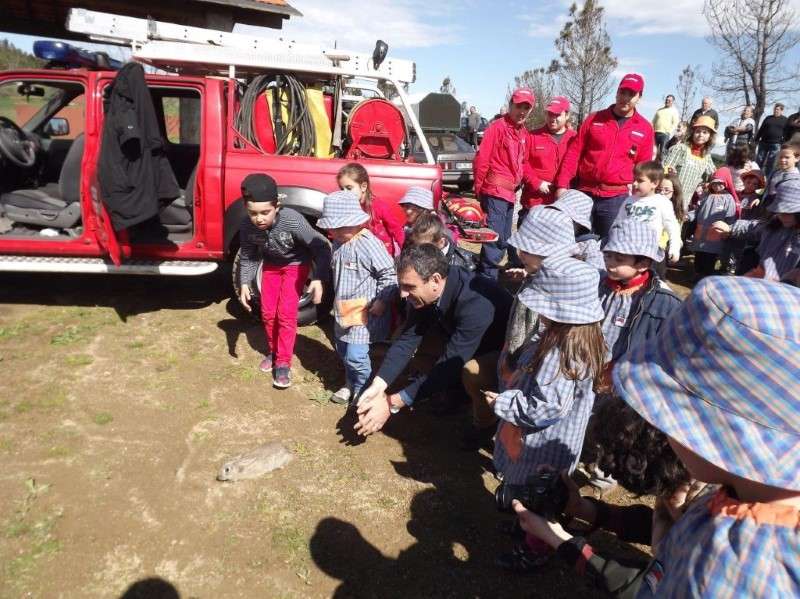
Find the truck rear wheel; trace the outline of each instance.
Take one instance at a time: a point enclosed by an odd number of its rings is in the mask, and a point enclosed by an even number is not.
[[[298,303],[298,326],[307,326],[325,320],[330,314],[332,306],[332,296],[330,284],[326,284],[322,302],[316,306],[312,301],[307,289],[310,279],[306,283]],[[260,268],[256,276],[255,284],[251,286],[251,311],[247,314],[256,321],[261,321],[261,299]],[[239,277],[240,267],[240,251],[237,250],[232,269],[232,290],[235,301],[241,305]]]

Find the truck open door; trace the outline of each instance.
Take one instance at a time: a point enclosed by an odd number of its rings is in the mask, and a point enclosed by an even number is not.
[[[121,266],[123,258],[130,256],[130,247],[128,243],[127,234],[124,230],[120,232],[115,231],[105,205],[102,200],[102,194],[97,177],[97,169],[92,167],[89,179],[89,195],[91,207],[91,219],[96,240],[100,247],[115,266]]]

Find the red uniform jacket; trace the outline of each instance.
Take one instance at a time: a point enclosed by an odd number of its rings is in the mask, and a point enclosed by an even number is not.
[[[394,257],[398,255],[404,244],[406,216],[404,211],[397,203],[373,197],[371,205],[371,216],[368,226],[369,230],[380,240],[384,243],[390,256]]]
[[[567,129],[557,143],[546,126],[533,131],[529,133],[528,156],[524,166],[524,174],[525,184],[522,191],[521,202],[522,206],[527,209],[540,204],[549,204],[554,201],[556,188],[555,181],[559,168],[572,141],[577,135],[576,131]],[[542,194],[539,187],[544,180],[551,183],[550,194]]]
[[[483,194],[501,198],[512,203],[516,201],[515,191],[523,179],[523,164],[527,156],[528,132],[524,126],[516,126],[505,116],[492,122],[486,130],[478,151],[473,162],[476,196]]]
[[[577,189],[598,197],[611,197],[628,192],[627,186],[634,181],[633,166],[640,162],[653,160],[654,134],[652,126],[649,121],[636,112],[620,127],[610,107],[590,115],[580,127],[577,137],[568,149],[557,176],[556,188],[570,188],[570,182],[577,175]]]

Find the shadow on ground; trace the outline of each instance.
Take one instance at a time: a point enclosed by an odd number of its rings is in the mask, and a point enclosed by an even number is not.
[[[228,280],[223,269],[210,274],[196,277],[173,277],[118,275],[93,275],[46,273],[0,273],[0,303],[58,306],[107,307],[114,309],[121,321],[125,322],[130,316],[167,309],[185,310],[200,309],[221,301],[230,295]]]

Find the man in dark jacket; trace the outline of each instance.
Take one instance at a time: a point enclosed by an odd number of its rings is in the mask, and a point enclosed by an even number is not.
[[[415,399],[451,389],[454,381],[459,381],[466,362],[473,358],[501,348],[512,299],[509,293],[491,279],[475,275],[460,267],[448,266],[447,259],[433,243],[405,247],[399,259],[397,270],[401,296],[407,298],[410,308],[402,332],[389,349],[372,384],[362,392],[357,411],[359,422],[354,426],[358,433],[365,436],[379,431],[391,415],[414,403]],[[446,343],[444,350],[428,374],[412,380],[402,391],[387,396],[386,390],[402,372],[426,335],[438,327],[444,332]]]
[[[715,125],[715,129],[719,130],[719,117],[717,111],[712,108],[712,99],[709,97],[704,97],[702,100],[701,108],[698,108],[693,114],[690,121],[690,128],[694,121],[701,116],[710,116],[714,121]]]
[[[766,177],[769,177],[774,168],[775,159],[780,149],[783,139],[784,131],[788,122],[787,116],[783,116],[784,105],[780,103],[776,103],[773,111],[773,115],[766,117],[761,124],[755,137],[758,146],[757,155],[757,161]]]
[[[150,93],[146,85],[142,64],[128,63],[116,74],[106,108],[102,134],[101,148],[97,171],[103,201],[107,207],[115,230],[129,228],[157,216],[161,199],[174,199],[180,195],[180,190],[166,155],[164,144]]]

